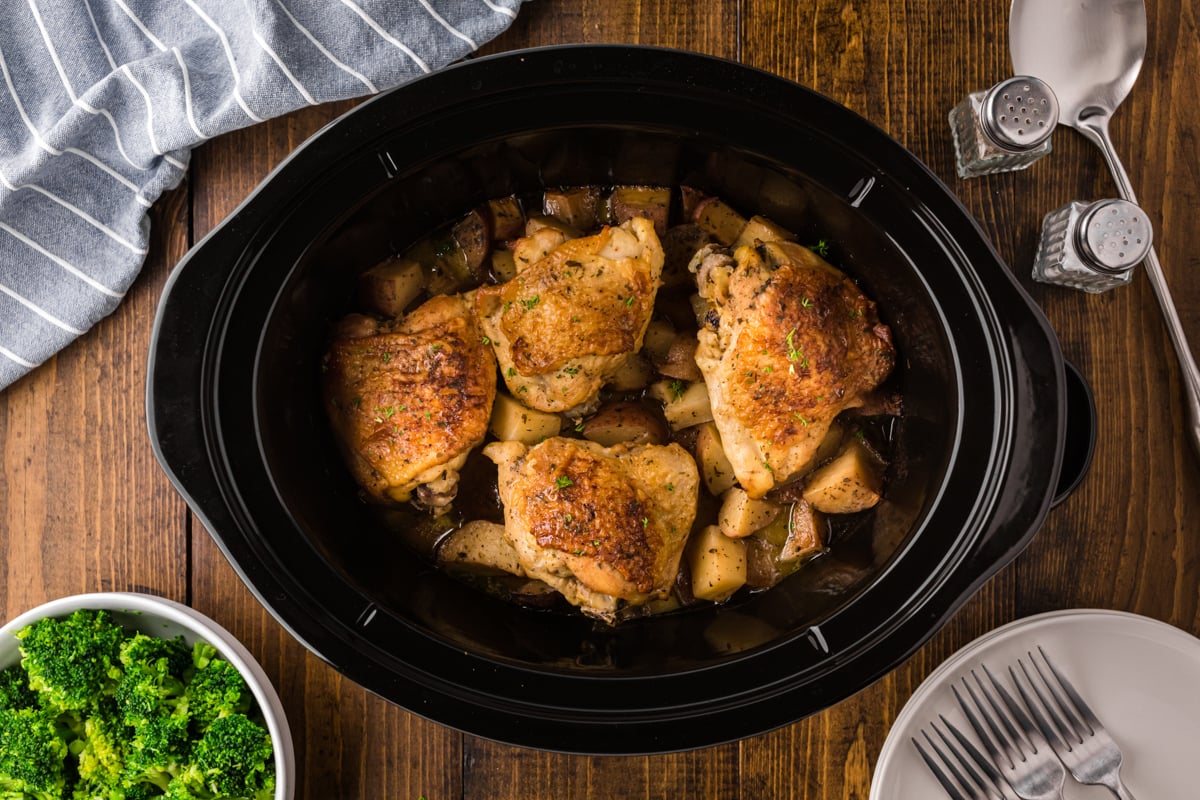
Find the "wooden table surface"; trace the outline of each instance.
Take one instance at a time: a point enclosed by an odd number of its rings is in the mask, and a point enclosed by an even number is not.
[[[186,602],[226,626],[255,653],[279,690],[294,731],[301,797],[311,800],[356,798],[408,800],[570,798],[866,798],[876,759],[893,720],[922,679],[964,643],[1010,620],[1051,609],[1097,607],[1138,612],[1200,635],[1200,462],[1178,433],[1185,427],[1180,374],[1147,279],[1098,297],[1032,284],[1028,277],[1042,215],[1068,201],[1116,194],[1098,151],[1069,129],[1055,133],[1053,154],[1026,171],[965,181],[956,178],[946,113],[962,97],[1009,75],[1006,0],[535,0],[486,52],[566,42],[623,42],[676,47],[743,61],[817,89],[882,127],[929,165],[960,197],[1045,310],[1065,350],[1094,386],[1100,423],[1095,462],[1080,489],[1051,515],[1029,549],[991,581],[915,656],[881,681],[835,707],[784,729],[729,745],[676,755],[624,758],[586,758],[527,751],[467,736],[421,719],[364,691],[308,653],[251,596],[165,477],[152,455],[144,420],[144,381],[152,319],[166,276],[190,245],[218,224],[291,149],[352,104],[313,108],[213,140],[195,152],[188,180],[154,207],[154,242],[146,268],[116,314],[0,396],[0,620],[61,595],[105,590],[144,591]],[[1113,136],[1157,232],[1158,251],[1190,340],[1200,343],[1200,47],[1197,0],[1148,0],[1149,47],[1141,77],[1113,122]]]

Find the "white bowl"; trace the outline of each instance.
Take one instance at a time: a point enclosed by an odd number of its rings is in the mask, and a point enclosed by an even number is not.
[[[20,658],[16,632],[42,618],[67,616],[78,609],[105,609],[111,611],[116,623],[149,635],[169,638],[181,635],[189,646],[201,640],[215,647],[221,656],[235,666],[246,681],[262,712],[273,743],[276,772],[275,800],[292,800],[295,792],[295,754],[290,730],[282,704],[268,677],[248,650],[229,632],[210,618],[180,603],[146,594],[113,592],[75,595],[53,600],[23,613],[0,628],[0,669],[16,664]]]

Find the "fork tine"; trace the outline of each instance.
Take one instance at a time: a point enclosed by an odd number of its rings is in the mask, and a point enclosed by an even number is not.
[[[970,800],[957,787],[915,738],[909,737],[922,759],[952,800]],[[930,745],[936,748],[930,739]],[[926,739],[930,738],[925,733]]]
[[[1037,744],[1040,735],[1032,722],[1021,707],[985,665],[982,665],[983,670],[1002,701],[1007,708],[1016,724],[1024,734],[1024,741],[1008,723],[1008,718],[1003,715],[994,700],[989,697],[990,702],[1005,722],[1006,726],[1016,742],[1016,746],[1025,756],[1023,744],[1028,744],[1032,754],[1037,752]]]
[[[1061,753],[1063,749],[1071,750],[1082,741],[1078,734],[1078,726],[1051,685],[1047,682],[1038,665],[1030,652],[1029,656],[1040,679],[1035,681],[1024,660],[1019,658],[1017,662],[1028,684],[1036,697],[1036,701],[1026,693],[1024,685],[1018,678],[1014,670],[1010,667],[1010,674],[1022,697],[1051,746],[1057,751]],[[1041,714],[1041,710],[1045,711],[1053,725],[1053,728]],[[1039,686],[1039,682],[1049,693],[1049,699]],[[1056,708],[1064,713],[1065,719],[1056,714]]]
[[[995,764],[999,767],[1001,758],[1006,759],[1010,768],[1014,767],[1014,755],[1002,732],[998,730],[994,722],[986,711],[969,682],[963,677],[962,681],[978,712],[983,718],[995,737],[998,745],[993,743],[985,728],[964,698],[952,684],[951,688],[958,702],[969,722]]]
[[[1088,728],[1087,735],[1092,735],[1102,726],[1090,708],[1073,686],[1054,665],[1049,659],[1042,647],[1038,645],[1038,650],[1046,664],[1052,672],[1058,683],[1068,696],[1075,709],[1083,719]],[[1078,729],[1082,734],[1081,725]]]
[[[961,747],[969,753],[973,762],[981,768],[998,792],[1004,779],[989,758],[983,755],[963,733],[941,714],[939,716],[945,727],[950,731]]]

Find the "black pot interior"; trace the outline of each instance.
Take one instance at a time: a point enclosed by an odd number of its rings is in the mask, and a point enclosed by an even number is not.
[[[381,609],[459,647],[536,667],[599,667],[611,672],[672,673],[729,657],[730,643],[712,631],[719,611],[709,607],[608,629],[574,615],[541,613],[492,599],[429,568],[362,500],[336,454],[319,401],[319,360],[331,322],[351,310],[354,275],[488,198],[560,185],[638,183],[698,186],[748,212],[762,213],[800,233],[801,241],[830,241],[831,257],[859,281],[894,330],[902,364],[892,379],[903,395],[905,413],[895,428],[896,456],[887,479],[888,503],[834,550],[776,588],[737,601],[737,612],[759,622],[738,649],[796,634],[829,613],[882,569],[926,510],[928,497],[943,481],[959,406],[955,356],[941,319],[918,272],[886,234],[864,220],[849,203],[801,173],[724,144],[671,130],[582,125],[504,137],[426,161],[325,223],[281,287],[262,287],[277,294],[259,345],[253,430],[230,430],[222,440],[250,444],[257,439],[275,492],[304,540],[352,586]],[[233,455],[230,467],[255,457],[251,451]],[[248,285],[249,302],[259,306],[265,297]],[[361,164],[374,179],[379,164]]]
[[[711,744],[796,719],[850,695],[912,651],[972,588],[1022,547],[1046,512],[1057,472],[1062,364],[1053,336],[950,194],[899,145],[840,106],[787,82],[716,60],[633,47],[528,52],[449,70],[366,104],[296,154],[237,215],[194,251],[160,309],[151,391],[152,431],[165,463],[246,580],[279,619],[320,655],[369,688],[433,719],[510,742],[589,752],[653,751]],[[802,242],[829,241],[830,260],[858,281],[892,329],[900,359],[891,381],[904,397],[883,504],[834,550],[776,587],[730,602],[607,627],[571,614],[537,612],[490,597],[441,573],[411,551],[362,500],[334,448],[319,400],[320,361],[330,323],[350,310],[355,275],[488,198],[562,184],[690,184],[797,231]],[[687,717],[720,719],[721,727],[677,725]],[[194,425],[179,421],[179,410],[199,416]],[[203,272],[228,277],[217,287]]]

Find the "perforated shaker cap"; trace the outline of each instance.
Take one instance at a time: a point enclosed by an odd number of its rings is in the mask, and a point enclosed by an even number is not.
[[[1077,233],[1078,246],[1081,253],[1099,269],[1111,272],[1121,272],[1129,269],[1144,260],[1152,245],[1153,228],[1146,214],[1135,204],[1122,199],[1108,199],[1092,203],[1081,216]]]
[[[1049,138],[1058,122],[1059,114],[1059,104],[1053,91],[1045,81],[1031,76],[1016,76],[993,86],[984,96],[980,115],[985,132],[999,146],[1020,151],[1037,147]]]

